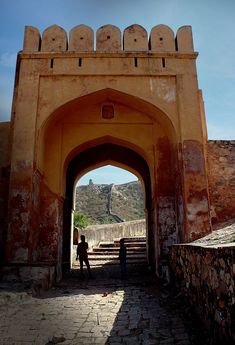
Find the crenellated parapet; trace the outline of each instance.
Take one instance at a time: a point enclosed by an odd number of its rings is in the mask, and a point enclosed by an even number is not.
[[[148,32],[140,25],[135,24],[126,28],[122,33],[118,27],[111,25],[106,25],[99,28],[96,32],[96,43],[94,39],[94,31],[89,27],[85,25],[79,25],[71,29],[69,33],[69,39],[66,31],[58,25],[53,25],[44,30],[41,36],[37,28],[30,26],[25,26],[24,43],[23,52],[64,52],[68,51],[73,52],[90,52],[92,51],[105,52],[176,52],[189,53],[194,51],[193,44],[192,31],[191,26],[183,26],[178,29],[175,36],[171,28],[165,25],[158,25],[153,27],[148,38]]]

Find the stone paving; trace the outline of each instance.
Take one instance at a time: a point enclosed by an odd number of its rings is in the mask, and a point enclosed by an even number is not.
[[[181,297],[172,295],[165,287],[161,287],[155,279],[131,278],[124,282],[119,279],[105,280],[98,279],[79,281],[78,276],[65,280],[58,286],[46,291],[32,291],[9,290],[9,286],[0,285],[0,345],[24,345],[28,344],[43,345],[55,344],[74,345],[87,345],[94,344],[117,345],[121,344],[132,345],[142,344],[147,345],[166,345],[177,344],[181,345],[198,344],[209,344],[208,340],[199,330],[189,308],[185,308],[181,301]]]

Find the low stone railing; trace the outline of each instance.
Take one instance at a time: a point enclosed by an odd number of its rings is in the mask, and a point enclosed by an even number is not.
[[[181,244],[172,246],[170,256],[173,282],[180,288],[182,293],[185,298],[196,310],[200,317],[204,322],[214,340],[213,344],[217,344],[216,340],[223,339],[223,343],[232,343],[235,339],[235,249],[235,245],[225,245],[209,247],[204,247],[199,245],[185,244]]]
[[[125,237],[146,236],[146,223],[145,218],[141,220],[137,220],[119,223],[99,225],[93,225],[89,226],[85,229],[81,230],[79,229],[78,234],[78,238],[80,238],[80,235],[84,234],[89,245],[89,248],[93,248],[93,247],[98,245],[102,241],[107,242],[111,242],[115,239],[121,238]]]

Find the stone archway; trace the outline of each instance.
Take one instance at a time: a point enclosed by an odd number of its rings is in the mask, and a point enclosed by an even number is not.
[[[62,232],[62,223],[67,221],[71,212],[71,198],[74,182],[78,174],[84,170],[103,161],[112,161],[124,165],[137,172],[143,179],[147,196],[148,224],[148,234],[150,246],[148,253],[151,265],[157,273],[160,261],[166,260],[169,246],[177,242],[184,237],[182,225],[178,216],[180,210],[177,205],[182,195],[181,186],[181,175],[178,169],[178,151],[176,143],[176,136],[170,120],[161,110],[138,98],[112,89],[104,89],[68,103],[56,110],[45,124],[42,132],[40,146],[44,146],[44,154],[41,163],[45,174],[42,183],[42,189],[45,193],[42,205],[42,222],[41,234],[44,233],[42,242],[46,242],[42,254],[47,250],[48,246],[52,246],[52,242],[44,239],[49,229],[54,227],[59,235],[54,243],[54,252],[59,247],[58,258],[58,266],[63,261],[65,265],[69,263],[70,255],[64,250],[62,256],[62,249],[58,241],[64,242],[63,248],[70,248],[69,242],[70,224],[63,226],[63,236]],[[103,108],[107,106],[112,108],[114,116],[110,118],[103,117]],[[48,207],[54,209],[53,216],[49,218],[47,214]],[[65,206],[66,212],[62,213],[64,199],[67,206]],[[60,158],[59,160],[58,147],[60,147]],[[54,196],[60,194],[62,198]]]
[[[92,32],[83,26],[83,41],[77,40],[77,29],[72,32],[68,51],[65,31],[57,26],[46,29],[39,47],[40,35],[37,29],[30,27],[26,28],[24,49],[18,56],[17,75],[14,96],[12,120],[8,206],[8,225],[6,242],[4,246],[4,263],[6,272],[14,271],[23,278],[24,273],[40,276],[41,269],[50,278],[56,272],[58,281],[61,277],[63,234],[63,213],[64,203],[67,198],[66,182],[68,170],[77,157],[103,145],[109,145],[110,160],[118,160],[118,154],[112,155],[111,145],[118,146],[123,150],[131,150],[131,157],[138,155],[145,161],[149,170],[149,178],[145,185],[148,196],[148,221],[151,226],[153,248],[149,254],[154,256],[155,271],[158,272],[159,262],[167,262],[169,245],[180,242],[187,242],[211,232],[208,195],[207,172],[205,166],[205,141],[206,135],[201,95],[198,88],[195,65],[197,55],[194,51],[190,27],[181,27],[176,34],[177,43],[176,47],[172,31],[163,26],[157,27],[150,33],[150,45],[148,45],[147,34],[143,28],[136,25],[124,31],[124,50],[120,51],[119,31],[111,26],[104,29],[109,31],[108,36],[103,36],[104,30],[97,33],[97,51],[93,50]],[[134,168],[144,179],[147,175],[141,175],[141,166],[140,159]],[[113,37],[103,41],[103,37]],[[99,160],[104,159],[99,152]],[[79,165],[84,162],[80,158]],[[125,164],[130,167],[129,160]]]
[[[66,189],[64,205],[63,224],[63,245],[62,264],[65,269],[70,267],[69,260],[70,262],[71,236],[71,211],[73,208],[73,192],[76,179],[79,174],[91,166],[95,166],[103,162],[114,162],[117,164],[121,164],[129,168],[133,171],[137,171],[138,175],[141,177],[145,191],[145,205],[147,221],[147,246],[148,260],[151,266],[155,268],[155,256],[153,242],[154,236],[153,229],[148,221],[152,206],[151,205],[151,181],[149,168],[147,163],[139,154],[132,150],[119,145],[108,143],[102,144],[83,151],[73,158],[69,163],[66,175]]]

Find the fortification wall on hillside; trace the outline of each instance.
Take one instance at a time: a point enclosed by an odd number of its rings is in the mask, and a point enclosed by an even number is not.
[[[211,140],[207,142],[207,157],[208,175],[209,191],[211,207],[211,211],[212,223],[216,224],[230,219],[235,218],[235,141],[217,140]]]

